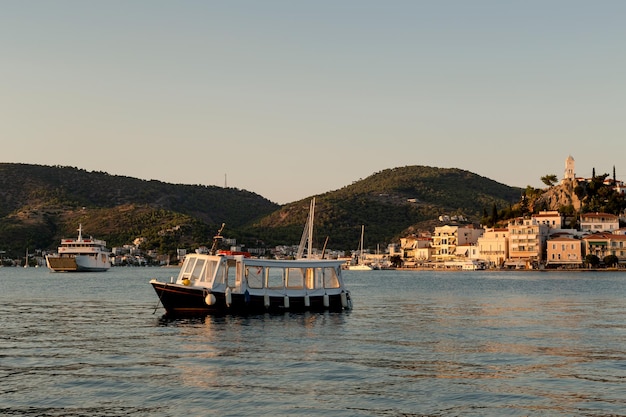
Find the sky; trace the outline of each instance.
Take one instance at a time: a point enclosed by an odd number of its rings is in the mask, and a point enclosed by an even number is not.
[[[331,0],[302,1],[294,0],[215,1],[207,0],[66,0],[44,1],[0,0],[0,162],[58,165],[169,183],[226,186],[254,192],[280,205],[341,188],[385,169],[416,165],[464,169],[507,185],[543,187],[540,177],[553,174],[562,179],[567,156],[575,158],[577,176],[608,173],[626,182],[626,1],[530,0],[519,1],[465,0],[411,1]]]

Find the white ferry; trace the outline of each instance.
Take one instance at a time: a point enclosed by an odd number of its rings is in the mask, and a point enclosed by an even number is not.
[[[107,271],[111,266],[110,257],[111,253],[106,247],[106,242],[102,240],[90,238],[83,238],[82,233],[82,224],[80,224],[78,230],[78,237],[75,239],[62,239],[60,245],[56,254],[46,256],[46,263],[48,268],[55,272],[98,272]]]

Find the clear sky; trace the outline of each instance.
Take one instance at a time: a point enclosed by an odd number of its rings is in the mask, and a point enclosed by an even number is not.
[[[281,204],[340,188],[384,169],[412,165],[464,169],[511,186],[543,186],[540,177],[551,173],[562,179],[567,155],[575,157],[578,176],[617,172],[617,178],[626,181],[626,1],[528,0],[389,1],[375,0],[255,1],[161,0],[44,1],[0,0],[0,162],[72,166],[82,169],[173,183],[226,186],[249,190]]]

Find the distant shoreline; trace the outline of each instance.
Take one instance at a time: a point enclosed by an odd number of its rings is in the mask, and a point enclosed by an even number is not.
[[[497,269],[467,270],[452,268],[440,268],[418,267],[408,267],[406,268],[384,268],[379,270],[383,271],[387,270],[394,271],[394,270],[401,271],[419,271],[448,272],[626,272],[626,268],[593,268],[589,269],[585,268],[567,269]]]

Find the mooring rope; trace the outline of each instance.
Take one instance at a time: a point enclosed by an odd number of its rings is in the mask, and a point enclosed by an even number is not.
[[[159,298],[155,307],[153,314],[155,314],[159,306],[159,304],[162,304],[161,299],[165,291],[164,290],[167,285],[167,283],[164,283],[164,288],[162,292],[160,293]]]

